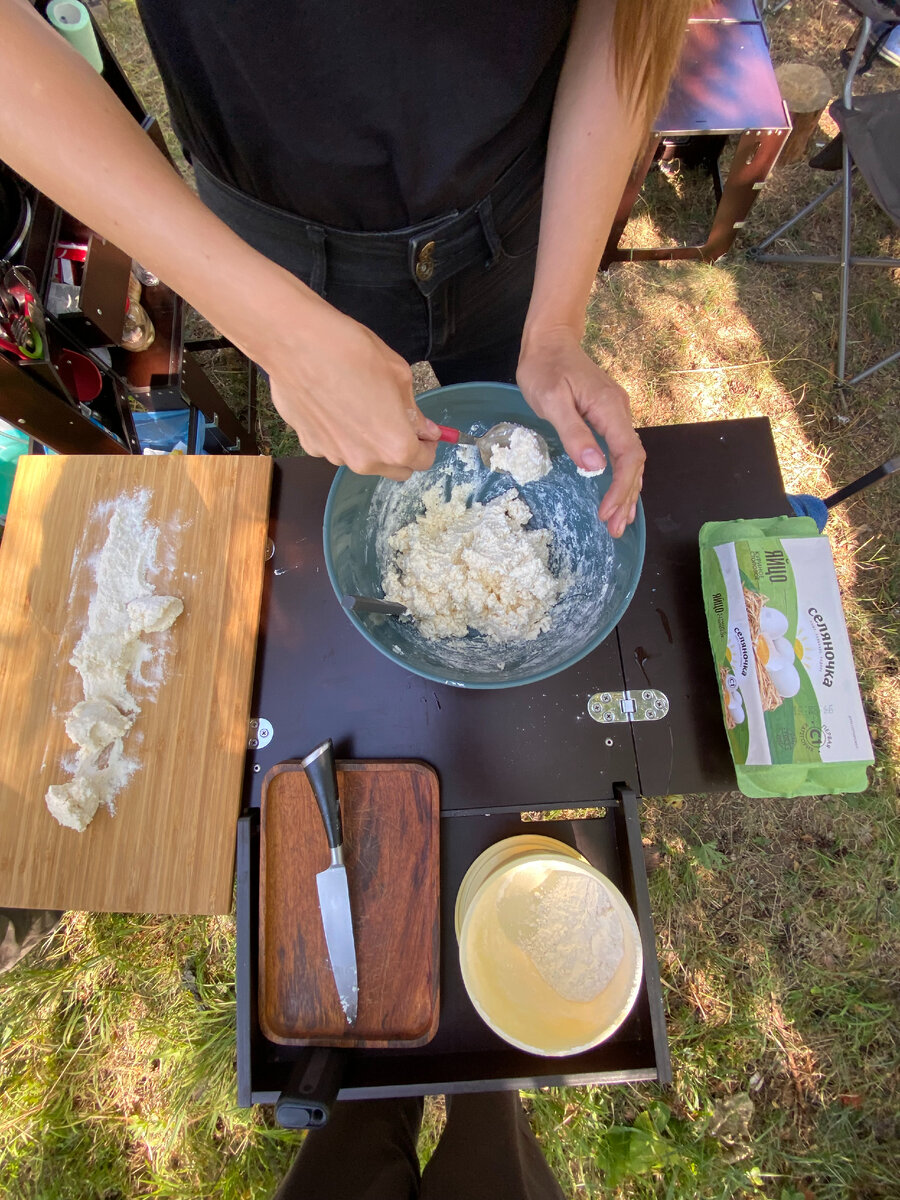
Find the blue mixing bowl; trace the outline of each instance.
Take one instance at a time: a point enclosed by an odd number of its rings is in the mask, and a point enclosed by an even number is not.
[[[470,631],[466,638],[424,639],[411,619],[347,611],[347,618],[373,646],[401,666],[425,678],[456,687],[501,688],[537,682],[570,667],[598,646],[613,630],[634,595],[646,550],[644,515],[639,501],[636,518],[620,539],[612,539],[596,511],[611,482],[611,470],[595,478],[583,478],[564,451],[554,427],[536,417],[517,387],[493,383],[464,383],[436,389],[417,397],[422,411],[434,421],[478,435],[503,420],[528,426],[544,436],[551,452],[552,470],[543,479],[520,487],[507,475],[468,465],[455,446],[440,443],[433,468],[399,484],[376,476],[359,476],[342,467],[335,476],[326,505],[324,523],[324,552],[330,580],[339,599],[347,594],[383,597],[382,577],[390,554],[388,538],[422,512],[423,493],[441,481],[447,490],[460,482],[474,486],[473,499],[483,503],[515,486],[531,508],[534,528],[549,528],[554,533],[550,564],[554,571],[567,571],[573,581],[552,611],[552,626],[533,641],[500,643]]]

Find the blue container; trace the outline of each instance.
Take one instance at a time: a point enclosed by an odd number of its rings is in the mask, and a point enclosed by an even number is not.
[[[0,523],[6,520],[18,459],[29,452],[30,439],[28,434],[0,420]]]
[[[186,452],[190,449],[187,445],[190,425],[190,409],[186,407],[175,410],[162,410],[146,412],[134,412],[132,415],[141,450],[150,449],[167,453],[173,452],[176,447],[183,447]],[[201,453],[204,442],[206,425],[202,413],[197,410],[197,444]]]
[[[537,682],[568,668],[596,648],[612,632],[635,592],[645,551],[644,514],[639,502],[635,520],[620,539],[612,539],[596,511],[610,484],[611,469],[595,479],[579,476],[552,426],[536,417],[517,387],[493,383],[467,383],[437,389],[417,397],[422,411],[436,422],[479,435],[502,420],[526,425],[544,436],[551,451],[552,469],[544,479],[520,487],[509,475],[489,471],[480,463],[467,469],[457,449],[441,442],[433,468],[401,484],[375,476],[359,476],[341,467],[330,489],[324,517],[324,549],[328,574],[339,601],[346,593],[383,597],[382,576],[390,554],[388,538],[422,512],[422,495],[441,480],[447,489],[461,482],[474,484],[473,499],[483,503],[516,486],[535,516],[531,527],[553,530],[552,569],[569,571],[573,581],[552,612],[552,627],[533,641],[501,643],[471,632],[463,639],[425,639],[409,618],[346,612],[348,620],[378,650],[413,673],[448,685],[475,688],[501,688]]]

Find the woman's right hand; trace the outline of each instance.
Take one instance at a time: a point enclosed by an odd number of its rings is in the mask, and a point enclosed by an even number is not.
[[[359,475],[376,474],[403,481],[414,471],[425,470],[433,465],[440,429],[422,414],[415,401],[411,367],[370,330],[326,304],[303,288],[297,299],[297,320],[290,331],[290,305],[281,304],[281,331],[257,359],[270,375],[273,402],[284,420],[296,431],[303,449],[310,455],[324,457],[336,465],[346,465]]]
[[[288,273],[252,249],[217,218],[184,183],[103,80],[26,0],[0,0],[0,74],[22,84],[0,92],[0,158],[90,228],[141,262],[198,310],[223,334],[269,373],[276,408],[298,434],[305,450],[365,474],[379,473],[399,480],[432,465],[439,431],[415,405],[410,367],[371,332],[340,313]]]

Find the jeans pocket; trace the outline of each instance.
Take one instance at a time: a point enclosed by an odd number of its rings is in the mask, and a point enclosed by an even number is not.
[[[498,231],[504,256],[510,259],[514,259],[534,254],[537,247],[539,238],[542,194],[539,190],[535,195],[531,196],[525,204],[516,210]]]

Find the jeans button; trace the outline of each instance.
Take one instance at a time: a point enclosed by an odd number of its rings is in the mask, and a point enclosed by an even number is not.
[[[434,273],[435,265],[434,259],[435,241],[429,241],[419,249],[416,260],[415,267],[416,278],[422,282],[430,280]]]

